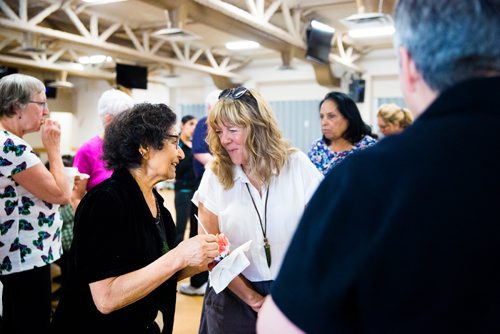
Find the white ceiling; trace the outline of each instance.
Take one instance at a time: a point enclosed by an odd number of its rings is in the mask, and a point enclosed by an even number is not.
[[[346,37],[347,28],[340,20],[357,13],[363,5],[366,12],[381,11],[387,13],[391,12],[394,1],[372,0],[244,0],[133,0],[91,5],[75,0],[0,0],[0,64],[21,67],[32,67],[61,73],[109,79],[114,78],[114,62],[120,62],[148,66],[150,73],[160,76],[167,76],[178,69],[203,72],[228,82],[242,81],[238,71],[256,59],[271,58],[288,62],[293,58],[304,60],[305,46],[305,30],[311,19],[317,19],[336,28],[330,59],[354,71],[358,70],[356,61],[371,49],[390,46],[391,38],[363,40],[355,42]],[[194,35],[197,39],[178,40],[173,42],[155,37],[154,32],[168,26],[168,20],[173,27],[181,27],[183,32]],[[224,48],[225,42],[252,39],[258,41],[263,47],[250,51],[230,51]],[[80,55],[104,54],[112,57],[113,63],[83,67],[76,61]],[[26,45],[41,48],[39,53],[18,52]]]

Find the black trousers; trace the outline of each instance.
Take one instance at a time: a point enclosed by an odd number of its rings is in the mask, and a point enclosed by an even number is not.
[[[197,212],[196,206],[191,202],[194,193],[192,190],[182,189],[175,191],[175,196],[174,201],[176,213],[176,237],[175,244],[176,246],[183,241],[188,219],[190,220],[190,237],[197,234],[197,222],[194,216]]]
[[[256,334],[256,329],[257,313],[249,306],[227,288],[222,291],[217,295],[212,288],[208,288],[205,294],[199,331],[199,334]],[[270,292],[272,281],[263,281],[261,282],[251,282],[253,289],[263,296],[267,296]]]
[[[208,272],[206,271],[195,275],[190,278],[191,286],[195,288],[198,288],[208,281]],[[190,232],[189,236],[192,237],[196,236],[198,233],[198,223],[196,219],[191,220],[191,225]],[[193,210],[192,215],[196,214],[197,216],[198,209],[194,204],[193,206]]]
[[[3,315],[0,321],[0,333],[5,334],[26,334],[30,333],[43,334],[48,333],[51,315],[51,283],[50,264],[43,267],[12,274],[0,276],[0,280],[3,285]]]

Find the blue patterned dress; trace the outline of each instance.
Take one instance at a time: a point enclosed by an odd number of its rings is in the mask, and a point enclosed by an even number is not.
[[[314,142],[308,154],[308,156],[311,161],[322,174],[325,175],[348,156],[353,153],[375,144],[376,140],[371,137],[366,135],[359,142],[354,145],[352,149],[344,151],[338,152],[334,152],[330,150],[328,146],[322,138],[319,139]]]
[[[41,162],[39,158],[34,154],[30,145],[16,135],[4,130],[0,130],[0,140],[2,147],[0,153],[0,276],[30,270],[36,267],[41,267],[53,262],[59,258],[62,252],[61,235],[62,222],[58,211],[59,205],[51,204],[39,199],[13,180],[12,175],[16,174]]]

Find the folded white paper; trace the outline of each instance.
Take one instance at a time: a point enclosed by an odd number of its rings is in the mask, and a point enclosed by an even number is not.
[[[248,251],[252,241],[251,239],[234,250],[227,256],[216,265],[209,273],[209,279],[210,285],[216,293],[219,293],[227,287],[229,283],[247,267],[251,264],[245,254],[246,251]]]

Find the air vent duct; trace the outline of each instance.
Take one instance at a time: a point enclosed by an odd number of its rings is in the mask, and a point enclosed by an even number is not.
[[[17,53],[22,54],[44,53],[46,50],[41,44],[38,36],[33,33],[29,32],[24,32],[23,35],[23,39],[20,46],[12,50],[13,53]]]
[[[183,28],[187,15],[185,6],[181,6],[174,9],[164,11],[165,15],[166,25],[167,27],[152,33],[152,36],[169,41],[177,41],[196,40],[200,40],[201,37]]]
[[[74,87],[74,84],[66,80],[67,78],[67,72],[64,71],[63,73],[62,71],[59,79],[49,83],[48,84],[49,87],[65,89],[70,89]]]
[[[394,5],[394,0],[357,0],[358,9],[358,13],[341,20],[340,21],[350,29],[356,28],[379,27],[393,25],[393,21],[391,15]]]

